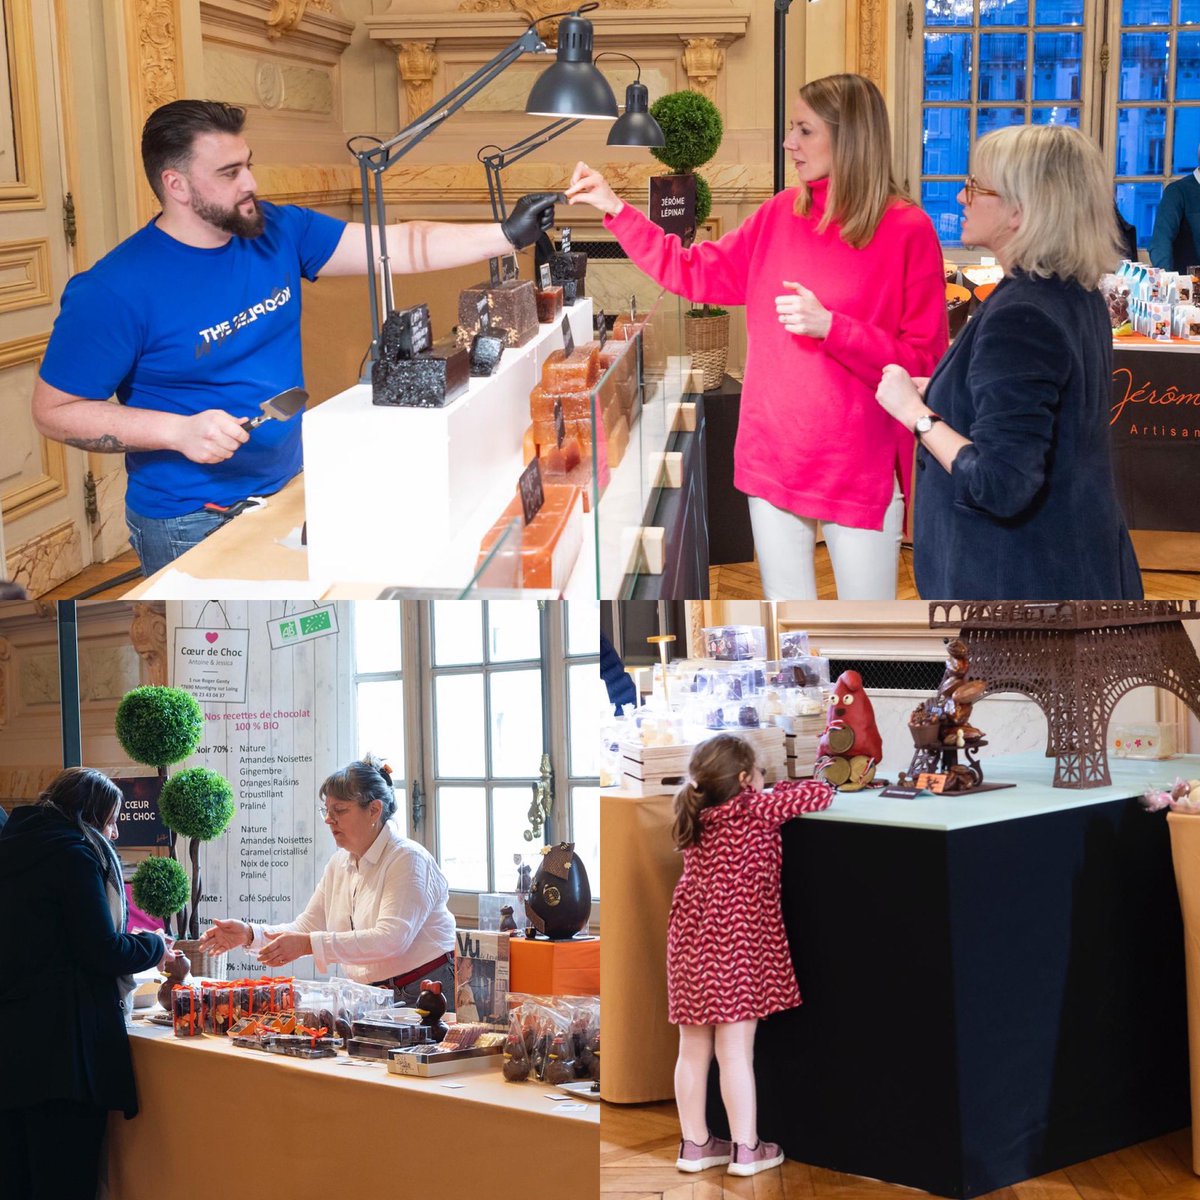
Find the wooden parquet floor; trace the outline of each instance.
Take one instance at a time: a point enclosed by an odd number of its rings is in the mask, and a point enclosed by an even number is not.
[[[761,577],[756,562],[710,567],[710,599],[717,600],[762,599]],[[1146,599],[1191,599],[1200,597],[1200,573],[1145,571],[1141,575]],[[819,600],[837,600],[836,587],[827,549],[819,544],[816,557],[816,580]],[[912,571],[912,550],[906,547],[902,549],[897,584],[897,600],[919,600]]]
[[[632,1106],[604,1105],[601,1124],[601,1197],[605,1200],[752,1200],[911,1200],[926,1193],[787,1161],[781,1167],[750,1178],[729,1177],[721,1167],[690,1176],[674,1168],[679,1136],[674,1103]],[[1191,1172],[1191,1130],[1184,1130],[988,1194],[980,1200],[1200,1200],[1200,1179]]]
[[[99,587],[122,576],[139,565],[136,554],[130,550],[108,562],[92,565],[76,576],[64,582],[54,589],[38,598],[43,601],[74,598],[83,592]],[[108,600],[120,598],[140,581],[136,580],[97,591],[91,598]]]

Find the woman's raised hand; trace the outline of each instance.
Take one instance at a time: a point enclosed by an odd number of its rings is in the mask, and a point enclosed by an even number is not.
[[[823,307],[813,292],[796,282],[784,281],[782,286],[791,289],[791,293],[777,296],[775,300],[778,319],[788,332],[798,336],[824,339],[830,331],[832,320],[832,313]]]
[[[220,953],[246,945],[250,931],[250,926],[244,922],[230,919],[225,920],[217,919],[212,926],[201,935],[200,942],[204,950],[209,953]]]
[[[572,174],[571,184],[565,193],[570,204],[582,202],[590,204],[605,214],[615,216],[620,212],[624,205],[601,174],[580,161]]]

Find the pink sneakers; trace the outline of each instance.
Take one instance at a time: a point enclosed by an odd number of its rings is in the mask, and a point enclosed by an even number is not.
[[[677,1170],[692,1173],[699,1172],[714,1166],[728,1164],[731,1159],[732,1143],[726,1140],[711,1135],[705,1143],[699,1144],[685,1139],[681,1140],[679,1153],[676,1163]]]
[[[728,1168],[728,1174],[736,1176],[751,1176],[782,1164],[784,1157],[781,1147],[777,1144],[760,1140],[753,1148],[739,1143],[732,1147],[732,1160]]]

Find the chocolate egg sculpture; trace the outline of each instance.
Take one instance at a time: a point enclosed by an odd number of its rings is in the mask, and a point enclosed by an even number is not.
[[[870,701],[858,672],[850,670],[842,673],[836,682],[827,712],[827,725],[818,742],[817,772],[825,781],[843,791],[857,791],[871,783],[882,754],[881,740]]]
[[[591,892],[587,874],[582,861],[574,851],[574,843],[561,843],[542,849],[542,861],[534,877],[530,894],[525,900],[526,915],[534,928],[552,940],[568,940],[585,927],[590,917]]]

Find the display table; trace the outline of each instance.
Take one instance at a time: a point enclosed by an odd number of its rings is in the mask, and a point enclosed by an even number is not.
[[[1187,987],[1188,1026],[1191,1093],[1193,1170],[1200,1175],[1200,815],[1172,812],[1167,815],[1175,874],[1183,921]]]
[[[1145,338],[1115,338],[1111,431],[1118,492],[1142,570],[1200,571],[1200,506],[1188,503],[1186,497],[1200,460],[1200,343],[1157,343]]]
[[[600,994],[601,939],[552,941],[539,939],[533,940],[514,936],[510,941],[510,991],[544,995],[575,996]]]
[[[987,780],[1018,786],[977,796],[891,800],[872,793],[839,796],[830,810],[789,823],[784,830],[783,907],[805,1004],[762,1023],[756,1050],[761,1132],[799,1161],[953,1196],[974,1196],[1177,1129],[1187,1123],[1186,1021],[1181,928],[1165,820],[1142,811],[1136,799],[1146,786],[1200,773],[1196,757],[1151,764],[1114,759],[1111,785],[1079,792],[1052,788],[1053,763],[1039,754],[984,759]],[[664,1063],[645,1064],[650,1048],[668,1044],[664,973],[666,915],[673,881],[669,797],[638,800],[602,793],[607,940],[622,947],[622,963],[604,960],[603,992],[608,1027],[602,1093],[609,1100],[641,1100],[671,1095]],[[620,1014],[619,997],[639,978],[635,1023]],[[610,922],[636,903],[636,938]],[[714,1088],[709,1107],[714,1130],[728,1132]],[[651,1095],[638,1094],[645,1079],[654,1081]],[[625,834],[617,855],[609,840]],[[893,779],[904,761],[883,772]]]
[[[499,1070],[423,1079],[397,1076],[345,1056],[308,1062],[238,1048],[219,1038],[176,1039],[169,1029],[138,1025],[129,1034],[141,1111],[133,1122],[114,1114],[109,1123],[109,1191],[118,1200],[200,1200],[240,1191],[305,1200],[327,1200],[331,1196],[486,1197],[497,1200],[527,1200],[531,1195],[596,1196],[599,1188],[599,1104],[589,1103],[584,1111],[565,1111],[547,1096],[549,1085],[505,1083]]]

